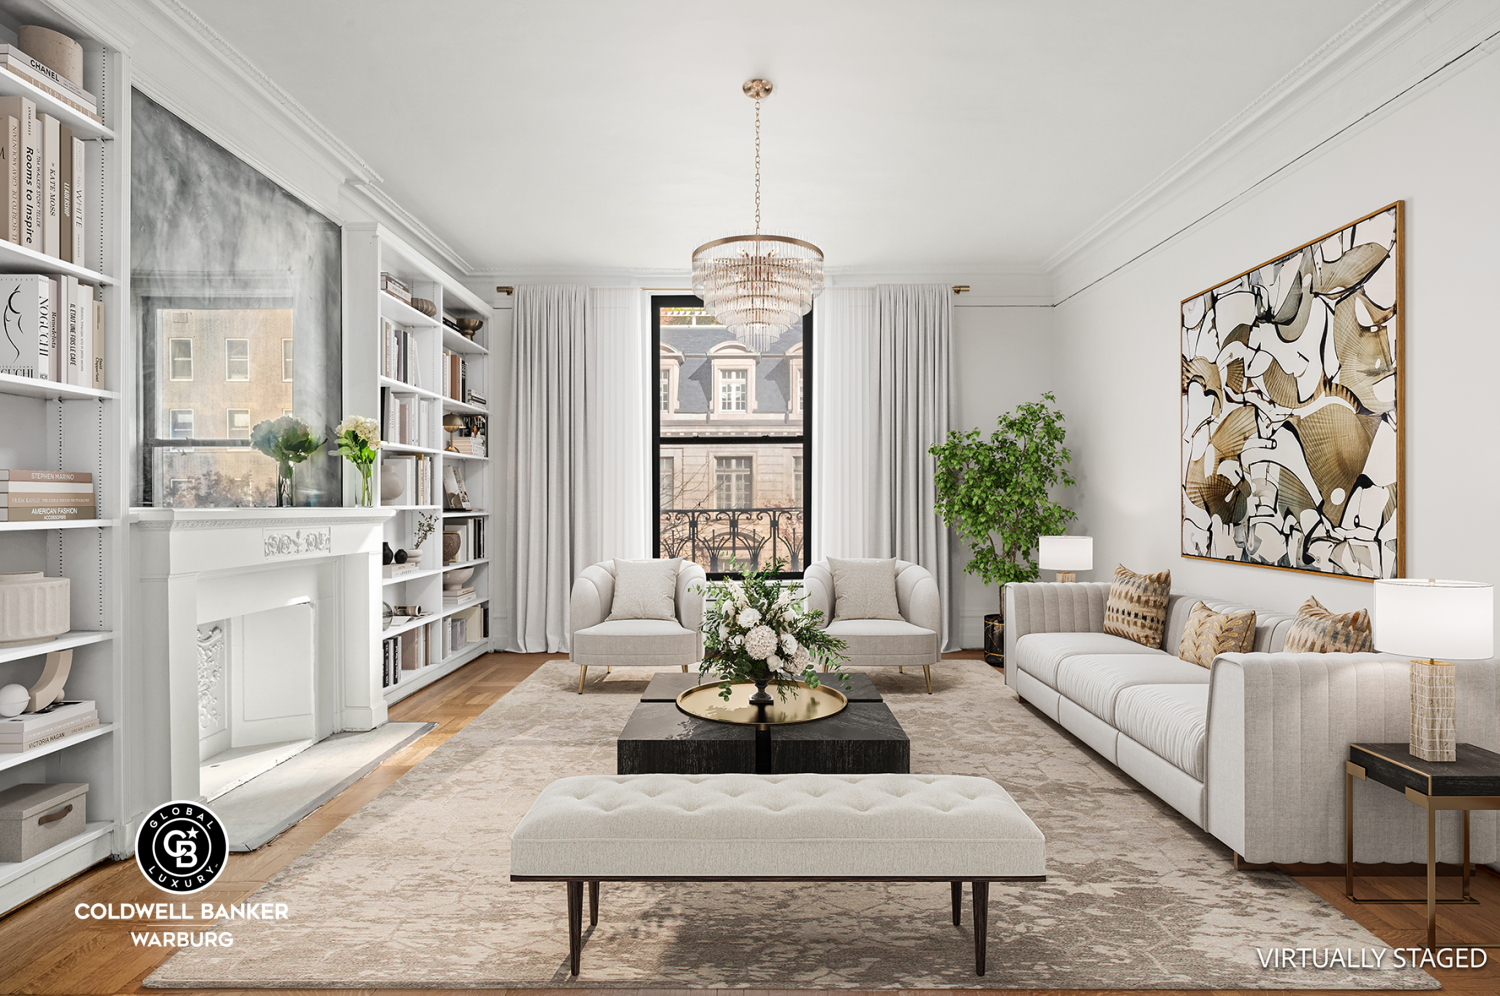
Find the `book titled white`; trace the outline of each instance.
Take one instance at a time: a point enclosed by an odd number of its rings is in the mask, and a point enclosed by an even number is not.
[[[45,276],[29,274],[0,274],[0,361],[0,373],[44,380],[53,380],[52,369],[50,305],[51,283]]]

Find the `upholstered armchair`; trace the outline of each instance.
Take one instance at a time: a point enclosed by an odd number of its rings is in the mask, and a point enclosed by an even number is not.
[[[701,661],[703,601],[701,586],[707,578],[702,567],[685,559],[679,566],[676,579],[675,619],[610,619],[615,593],[616,565],[613,559],[586,568],[572,587],[570,606],[570,633],[571,661],[579,666],[579,694],[583,692],[587,670],[590,666],[610,668],[617,666],[643,666],[680,665],[684,672]]]
[[[885,666],[921,666],[929,694],[932,690],[930,666],[940,659],[941,608],[937,583],[926,569],[917,564],[900,560],[895,561],[896,598],[901,619],[838,619],[833,574],[826,560],[809,565],[804,574],[803,585],[807,595],[807,607],[823,611],[826,632],[847,641],[848,670]]]

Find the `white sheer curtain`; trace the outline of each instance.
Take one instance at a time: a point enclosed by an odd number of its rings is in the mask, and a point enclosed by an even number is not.
[[[587,294],[583,286],[519,286],[516,291],[509,398],[511,432],[507,447],[508,485],[512,493],[506,524],[513,574],[510,584],[512,637],[508,650],[527,652],[565,652],[568,648],[567,618],[570,587],[583,568],[599,559],[596,463],[598,366],[594,331],[587,319]]]
[[[646,327],[643,321],[642,292],[639,288],[591,288],[588,293],[587,317],[592,326],[598,351],[597,369],[601,372],[596,396],[598,415],[597,468],[600,558],[644,559],[653,556],[653,534],[651,530],[649,412],[647,394]]]
[[[812,556],[897,557],[924,565],[937,579],[944,610],[943,648],[950,649],[957,631],[951,587],[949,533],[935,513],[934,462],[927,449],[945,439],[950,423],[952,310],[949,286],[940,283],[827,289],[815,306],[813,457],[815,472]]]

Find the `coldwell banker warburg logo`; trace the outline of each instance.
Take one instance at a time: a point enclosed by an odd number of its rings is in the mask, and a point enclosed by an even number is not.
[[[226,834],[221,822],[211,810],[197,802],[174,801],[163,804],[147,816],[141,823],[136,842],[137,863],[145,877],[160,889],[177,894],[196,893],[213,883],[224,869],[228,852]]]

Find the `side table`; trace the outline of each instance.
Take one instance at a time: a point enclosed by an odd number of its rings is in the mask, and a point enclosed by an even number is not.
[[[1407,743],[1350,744],[1346,770],[1346,897],[1357,903],[1386,904],[1416,903],[1423,900],[1390,900],[1360,899],[1354,895],[1353,779],[1369,780],[1403,792],[1407,799],[1427,810],[1427,947],[1436,947],[1436,908],[1439,903],[1478,903],[1470,894],[1470,810],[1500,810],[1500,754],[1470,744],[1457,744],[1455,762],[1431,762],[1412,756]],[[1462,898],[1438,900],[1436,894],[1436,858],[1435,817],[1438,810],[1462,810]],[[1496,947],[1500,945],[1464,943],[1470,947]]]

